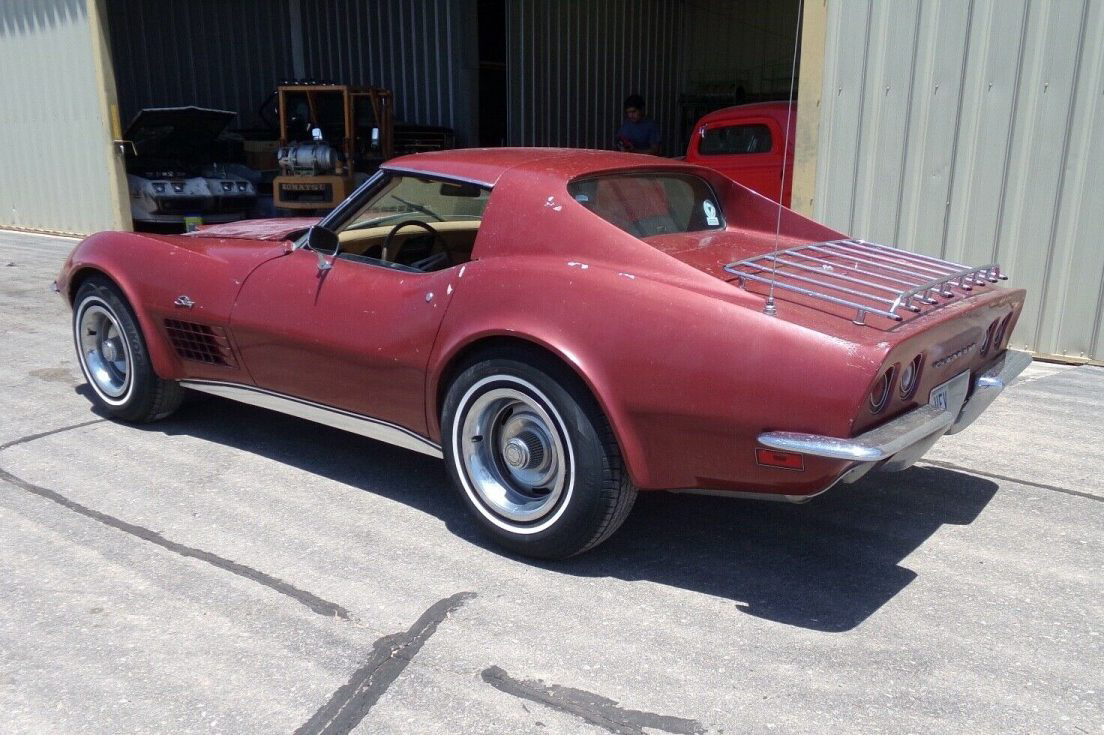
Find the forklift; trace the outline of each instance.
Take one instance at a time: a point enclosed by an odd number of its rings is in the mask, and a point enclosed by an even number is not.
[[[327,210],[333,208],[347,197],[364,177],[375,171],[381,163],[393,155],[393,100],[391,91],[376,87],[356,87],[339,84],[288,84],[277,87],[280,138],[277,158],[280,174],[273,180],[273,203],[276,208],[299,210]]]

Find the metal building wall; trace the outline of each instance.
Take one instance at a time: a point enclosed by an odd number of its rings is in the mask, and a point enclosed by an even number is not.
[[[234,127],[250,127],[262,124],[255,111],[281,79],[295,77],[291,28],[291,0],[106,0],[120,104],[124,126],[144,107],[196,105],[240,112]]]
[[[301,9],[306,73],[310,75],[358,85],[382,86],[393,91],[397,119],[418,124],[460,127],[469,102],[463,92],[467,74],[459,60],[467,40],[475,31],[474,12],[467,15],[461,0],[302,0]]]
[[[615,132],[623,118],[622,105],[625,96],[636,91],[644,96],[650,115],[657,120],[663,132],[676,130],[677,96],[680,85],[683,4],[672,0],[593,0],[589,2],[553,3],[540,0],[507,0],[507,72],[509,88],[508,141],[509,145],[562,146],[611,149]],[[666,135],[662,143],[667,154],[681,153],[686,144]]]
[[[0,100],[0,128],[5,134],[0,150],[0,227],[82,234],[130,225],[122,168],[112,145],[112,109],[114,94],[101,19],[95,0],[0,0]]]
[[[1104,227],[1104,3],[1097,0],[846,0],[827,0],[823,80],[817,116],[815,100],[803,98],[798,108],[817,120],[819,141],[811,212],[816,219],[856,235],[973,264],[999,261],[1011,275],[1011,285],[1028,288],[1029,297],[1012,345],[1075,360],[1104,361],[1104,249],[1098,242]]]
[[[761,94],[786,92],[790,87],[794,36],[799,2],[781,2],[777,0],[729,0],[725,3],[707,2],[690,2],[685,5],[684,76],[688,93],[712,93],[735,92],[738,85],[752,99]]]

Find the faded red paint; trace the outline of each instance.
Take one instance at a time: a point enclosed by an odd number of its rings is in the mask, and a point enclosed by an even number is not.
[[[188,235],[205,238],[240,238],[259,240],[283,240],[294,233],[301,232],[318,223],[320,217],[289,217],[268,219],[240,221],[202,226],[196,231]]]
[[[856,326],[846,316],[779,294],[778,316],[765,316],[763,295],[736,286],[722,265],[773,248],[777,206],[715,171],[687,163],[630,154],[545,149],[435,152],[395,159],[386,166],[484,182],[494,187],[469,263],[430,273],[403,272],[337,258],[331,271],[319,273],[316,254],[270,240],[278,228],[270,222],[238,223],[231,237],[215,227],[187,237],[102,233],[81,242],[62,272],[58,285],[72,296],[72,278],[96,269],[116,280],[136,309],[159,375],[167,379],[206,378],[259,386],[389,421],[440,443],[438,397],[456,356],[483,339],[509,337],[542,346],[578,372],[610,420],[634,483],[644,489],[711,489],[803,495],[823,489],[850,466],[847,462],[806,456],[802,472],[756,462],[757,437],[762,431],[785,430],[848,437],[917,405],[898,396],[876,417],[865,408],[868,391],[885,367],[925,351],[930,364],[980,336],[994,317],[1019,313],[1025,292],[996,287],[932,308],[905,323]],[[568,195],[567,184],[580,175],[621,170],[675,170],[695,173],[712,183],[727,220],[726,230],[654,237],[646,244],[594,215]],[[165,341],[164,318],[183,318],[227,328],[240,367],[206,366],[179,359]],[[779,246],[841,238],[841,234],[785,209]],[[976,352],[944,370],[923,369],[916,397],[966,368],[977,369],[984,361]],[[172,303],[184,293],[197,303],[185,312]]]

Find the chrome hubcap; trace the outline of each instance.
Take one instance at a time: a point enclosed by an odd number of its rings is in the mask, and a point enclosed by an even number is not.
[[[543,465],[543,461],[547,451],[547,444],[545,439],[533,431],[526,431],[508,440],[503,450],[503,458],[510,467],[516,470],[528,470],[535,469]]]
[[[124,395],[129,388],[131,375],[131,355],[115,315],[101,305],[90,305],[82,311],[78,327],[79,333],[80,357],[90,379],[101,393],[111,398],[118,398]]]
[[[487,392],[475,399],[465,415],[460,435],[463,460],[473,488],[483,503],[495,513],[512,521],[523,523],[535,521],[551,511],[563,494],[567,474],[564,445],[552,418],[542,405],[526,393],[511,388],[499,388]]]

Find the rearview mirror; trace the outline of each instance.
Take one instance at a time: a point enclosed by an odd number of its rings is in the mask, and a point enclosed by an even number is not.
[[[481,189],[477,186],[469,184],[442,183],[439,190],[440,196],[454,197],[477,198],[482,194]]]

